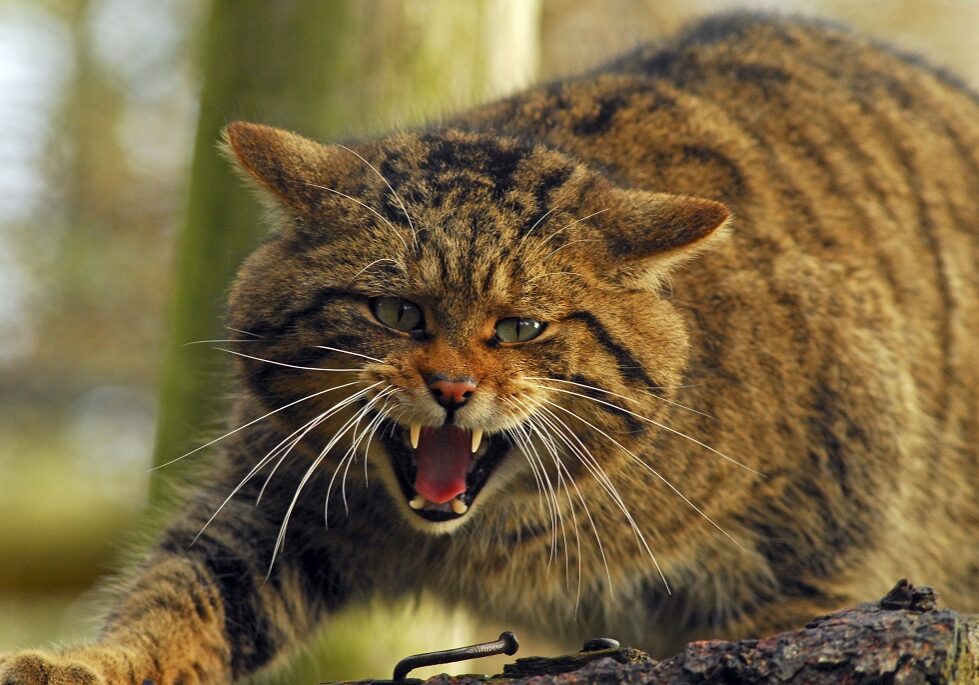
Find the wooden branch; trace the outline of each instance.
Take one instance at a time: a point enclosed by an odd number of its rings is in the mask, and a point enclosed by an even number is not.
[[[636,683],[655,685],[720,684],[757,685],[841,685],[869,683],[960,685],[979,683],[979,617],[937,608],[934,591],[928,587],[915,587],[903,579],[883,599],[817,618],[799,629],[763,638],[736,642],[711,640],[689,643],[682,653],[662,661],[655,661],[634,649],[607,649],[552,658],[530,657],[508,666],[505,673],[494,677],[494,683],[538,685],[594,685]],[[426,685],[458,685],[481,682],[481,678],[441,676],[425,681]]]

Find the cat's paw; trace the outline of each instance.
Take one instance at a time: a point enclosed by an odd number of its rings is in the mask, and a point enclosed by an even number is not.
[[[0,685],[107,685],[107,681],[89,664],[67,657],[58,656],[32,651],[26,651],[21,653],[0,656]]]

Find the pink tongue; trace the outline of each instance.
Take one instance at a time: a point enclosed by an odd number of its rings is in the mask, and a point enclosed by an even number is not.
[[[422,429],[416,454],[418,470],[414,486],[418,494],[433,503],[445,503],[466,491],[466,477],[471,455],[471,431],[451,425],[446,425],[438,428],[430,428],[426,427]]]

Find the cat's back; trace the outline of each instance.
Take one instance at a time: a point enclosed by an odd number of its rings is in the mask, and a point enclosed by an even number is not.
[[[929,577],[962,606],[976,607],[979,450],[979,99],[955,78],[846,29],[815,21],[736,14],[707,19],[669,42],[640,49],[583,77],[549,84],[467,115],[473,126],[544,142],[601,169],[620,185],[719,199],[735,214],[728,243],[704,255],[673,275],[671,299],[687,318],[694,350],[683,401],[714,416],[716,421],[688,418],[678,427],[726,453],[739,455],[771,478],[758,494],[768,513],[739,517],[778,542],[763,548],[766,559],[786,577],[805,577],[814,559],[831,559],[817,575],[845,568],[848,553],[870,560],[875,574],[835,575],[836,590],[850,583],[853,596],[872,596],[877,586],[904,573]],[[736,476],[717,474],[734,493]]]
[[[516,136],[560,148],[599,168],[621,183],[663,191],[713,196],[732,205],[741,218],[757,215],[774,202],[780,211],[794,211],[803,222],[819,223],[821,206],[840,202],[895,219],[899,197],[920,192],[919,205],[934,203],[937,195],[956,198],[960,216],[979,181],[979,97],[954,76],[885,45],[828,22],[739,12],[704,19],[668,42],[644,46],[581,77],[556,81],[467,113],[452,124]],[[791,226],[782,226],[778,233],[792,232]]]
[[[677,305],[688,311],[700,355],[691,368],[691,382],[703,382],[721,398],[711,407],[725,422],[741,421],[750,407],[749,434],[763,435],[767,426],[777,426],[790,439],[769,445],[783,454],[766,467],[770,472],[789,467],[796,482],[778,495],[802,503],[813,492],[824,512],[811,518],[792,511],[784,533],[819,529],[831,539],[833,527],[858,524],[903,553],[882,553],[871,566],[882,575],[904,571],[936,576],[950,600],[974,607],[976,554],[970,543],[979,527],[976,493],[979,482],[979,194],[979,99],[955,78],[845,29],[818,22],[736,15],[705,21],[665,48],[637,52],[612,65],[608,73],[630,75],[673,100],[664,110],[674,126],[660,120],[648,146],[655,161],[638,175],[627,171],[627,180],[674,193],[709,194],[731,205],[736,215],[731,244],[676,276]],[[844,533],[829,545],[841,551],[852,545],[873,557],[871,540]],[[906,546],[915,539],[933,555],[916,570]],[[881,492],[902,493],[887,507],[875,502]],[[941,577],[932,560],[942,558],[949,575]],[[749,455],[748,443],[731,448]],[[806,552],[800,540],[792,553]]]

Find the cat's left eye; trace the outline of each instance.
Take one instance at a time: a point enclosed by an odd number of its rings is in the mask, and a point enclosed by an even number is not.
[[[407,332],[423,328],[423,313],[419,306],[409,301],[394,297],[377,297],[370,301],[372,313],[382,323],[398,331]]]
[[[540,321],[528,318],[508,317],[498,321],[495,328],[495,333],[498,340],[507,343],[519,343],[528,341],[537,337],[543,332],[546,327],[545,323]]]

